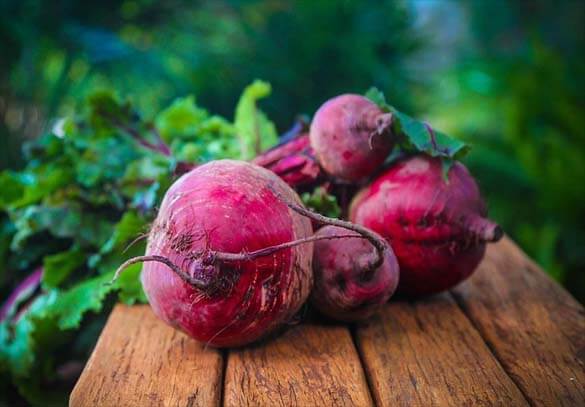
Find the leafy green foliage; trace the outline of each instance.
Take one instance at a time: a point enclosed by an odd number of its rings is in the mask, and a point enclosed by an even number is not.
[[[33,366],[37,358],[43,356],[36,354],[36,341],[35,334],[44,333],[47,329],[46,323],[51,323],[50,309],[56,301],[56,292],[49,292],[38,297],[32,302],[23,316],[10,324],[4,322],[0,324],[0,367],[7,370],[15,377],[25,377],[31,374]],[[55,334],[54,342],[59,342],[62,340]]]
[[[14,232],[14,228],[12,223],[7,219],[0,217],[0,287],[5,286],[6,282],[8,267],[8,258],[10,251],[10,247],[11,237]]]
[[[241,152],[240,158],[248,160],[252,158],[259,153],[273,146],[277,141],[278,137],[275,127],[257,107],[257,101],[270,95],[271,88],[268,83],[260,81],[256,81],[245,89],[236,109],[235,124],[236,131],[240,140]]]
[[[402,137],[400,148],[404,151],[409,152],[423,152],[434,157],[441,157],[444,161],[444,169],[445,175],[454,160],[458,160],[465,156],[471,147],[462,141],[448,136],[445,134],[430,127],[430,125],[412,118],[408,115],[399,111],[395,108],[387,103],[384,94],[376,88],[371,88],[366,92],[365,96],[376,104],[384,111],[392,113],[393,117],[393,129],[396,134]]]
[[[84,254],[79,247],[75,246],[66,251],[50,255],[45,256],[43,260],[43,273],[42,280],[45,288],[56,288],[69,277],[68,276],[85,263]]]
[[[312,192],[306,192],[301,195],[301,199],[305,205],[313,210],[329,217],[338,218],[341,214],[341,209],[335,196],[328,193],[324,187],[320,186],[315,188]]]
[[[0,173],[0,208],[5,209],[9,203],[15,201],[22,196],[24,190],[24,186],[22,184],[17,178],[15,174],[14,174],[7,171]]]
[[[115,270],[125,259],[144,253],[147,233],[163,194],[174,179],[177,166],[182,163],[189,166],[220,158],[239,158],[257,142],[263,149],[277,140],[274,126],[256,106],[257,100],[268,95],[271,86],[259,80],[245,90],[237,108],[235,123],[209,113],[196,105],[192,96],[177,100],[150,121],[142,118],[129,101],[122,101],[110,92],[99,92],[89,98],[86,110],[66,119],[59,134],[48,133],[25,147],[27,166],[20,172],[0,172],[0,243],[1,277],[9,272],[19,280],[42,266],[42,284],[22,287],[0,324],[0,376],[10,376],[13,384],[31,404],[43,404],[41,395],[57,378],[53,372],[71,357],[67,351],[71,343],[81,343],[82,327],[110,309],[114,298],[128,304],[147,301],[139,280],[141,268],[138,264],[128,268],[114,283],[110,284]],[[241,130],[241,138],[236,137],[236,129]]]
[[[237,157],[239,153],[238,146],[235,142],[235,130],[233,125],[223,118],[218,116],[212,116],[205,110],[197,106],[193,96],[175,100],[172,105],[158,114],[155,120],[156,126],[159,130],[163,140],[170,145],[174,157],[179,160],[190,162],[206,161],[215,158]],[[193,134],[198,134],[195,140]]]
[[[113,276],[113,272],[111,272],[82,282],[61,293],[55,292],[61,295],[55,295],[55,301],[49,306],[48,311],[51,315],[57,318],[57,324],[59,329],[63,330],[79,328],[82,319],[84,314],[90,311],[97,312],[101,311],[104,304],[104,300],[107,294],[117,288],[114,284],[108,284]]]

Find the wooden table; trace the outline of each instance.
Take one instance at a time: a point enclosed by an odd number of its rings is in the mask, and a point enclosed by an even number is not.
[[[226,351],[207,348],[159,321],[146,306],[129,307],[118,305],[114,310],[70,398],[70,406],[194,406],[198,405],[259,406],[528,406],[585,406],[585,313],[583,307],[556,283],[551,280],[508,238],[490,247],[485,259],[473,277],[450,292],[415,302],[391,302],[375,317],[366,323],[354,326],[308,322],[291,327],[283,334],[259,345]]]

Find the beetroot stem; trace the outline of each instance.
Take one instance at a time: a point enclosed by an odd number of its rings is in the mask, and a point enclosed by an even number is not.
[[[216,252],[211,254],[212,258],[217,260],[230,262],[239,261],[250,261],[260,257],[266,256],[274,253],[275,252],[302,244],[308,243],[321,240],[327,240],[341,238],[367,238],[363,236],[349,235],[327,236],[316,236],[315,235],[308,237],[272,246],[246,253],[232,253]]]
[[[375,129],[370,135],[368,142],[370,149],[374,151],[373,139],[376,137],[383,137],[390,132],[393,122],[393,115],[390,113],[384,113],[377,117]]]
[[[384,260],[384,252],[386,249],[386,245],[385,241],[378,237],[373,232],[366,228],[356,224],[338,219],[330,218],[289,202],[282,198],[280,194],[269,185],[269,189],[284,203],[291,209],[296,212],[313,220],[317,223],[336,226],[350,230],[360,234],[364,238],[368,239],[376,250],[377,258],[369,264],[364,271],[365,275],[381,266]]]
[[[201,280],[195,278],[186,273],[166,257],[157,255],[152,255],[148,256],[139,256],[129,259],[119,266],[109,284],[111,284],[118,279],[119,275],[127,268],[135,263],[148,262],[159,262],[164,264],[167,266],[184,281],[192,286],[203,290],[207,288],[208,284]]]
[[[299,245],[321,240],[326,240],[342,238],[366,238],[363,236],[349,235],[327,236],[312,236],[272,246],[246,253],[230,253],[215,251],[208,252],[204,261],[195,257],[195,261],[199,261],[209,265],[213,265],[217,262],[226,262],[251,261],[257,258],[270,255],[278,251]],[[185,282],[195,288],[202,290],[206,290],[211,284],[195,278],[185,272],[178,266],[164,256],[154,255],[149,256],[139,256],[129,259],[119,266],[109,284],[111,284],[117,280],[122,272],[131,265],[143,262],[160,262],[167,266]]]

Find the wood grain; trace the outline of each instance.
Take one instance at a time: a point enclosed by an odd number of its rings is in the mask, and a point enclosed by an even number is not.
[[[533,406],[585,406],[585,309],[556,283],[549,278],[509,239],[503,239],[499,244],[489,246],[484,262],[470,280],[454,290],[454,295],[464,311],[473,322],[503,366],[520,388]]]
[[[102,407],[171,406],[219,406],[221,395],[222,361],[221,353],[212,349],[206,349],[200,344],[180,332],[169,327],[156,318],[148,305],[130,307],[117,305],[112,313],[91,357],[70,397],[70,406],[77,407],[98,406]]]
[[[359,355],[347,326],[307,323],[293,327],[281,335],[244,348],[229,350],[226,362],[220,351],[209,349],[159,321],[146,306],[116,306],[70,398],[72,407],[105,406],[216,406],[222,402],[229,406],[318,406],[368,406],[374,403],[383,406],[585,406],[585,310],[563,289],[551,280],[507,238],[495,245],[491,245],[479,269],[469,280],[448,293],[415,302],[391,302],[371,321],[355,327],[354,336]]]
[[[363,370],[348,329],[344,326],[304,324],[293,327],[279,337],[254,347],[230,351],[226,372],[224,402],[225,406],[371,406],[372,402]]]
[[[356,327],[355,336],[377,405],[384,406],[521,406],[528,405],[521,393],[492,355],[479,334],[473,327],[449,294],[444,294],[411,303],[401,301],[388,303],[381,312],[368,322]]]

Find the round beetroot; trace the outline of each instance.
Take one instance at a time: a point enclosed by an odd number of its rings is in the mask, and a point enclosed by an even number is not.
[[[369,176],[382,164],[391,151],[394,145],[393,136],[391,132],[392,118],[391,113],[385,113],[375,104],[363,96],[352,94],[345,94],[329,100],[320,107],[314,117],[310,127],[310,143],[320,164],[327,173],[344,180],[351,181],[357,181]]]
[[[484,255],[486,243],[499,240],[503,233],[500,227],[486,218],[487,211],[476,183],[463,164],[456,162],[448,172],[448,182],[442,177],[442,160],[421,155],[400,160],[355,197],[350,209],[350,219],[377,232],[389,241],[399,261],[401,274],[398,291],[409,296],[427,295],[449,289],[469,276],[474,270]]]
[[[166,194],[149,236],[146,254],[140,261],[145,261],[142,272],[142,284],[155,314],[168,323],[198,340],[214,346],[238,346],[254,341],[270,332],[293,317],[308,297],[313,281],[311,266],[312,242],[252,257],[248,253],[311,236],[312,232],[310,221],[289,208],[280,198],[301,205],[298,195],[270,171],[249,163],[227,160],[221,160],[202,165],[184,175],[172,185]]]
[[[389,245],[385,244],[383,264],[375,268],[368,270],[369,266],[376,257],[376,249],[367,239],[361,238],[360,233],[350,232],[343,228],[335,226],[325,226],[318,230],[315,236],[331,237],[351,234],[357,238],[346,237],[341,239],[321,240],[315,243],[313,258],[313,267],[315,279],[315,285],[311,295],[311,302],[321,313],[336,319],[346,321],[354,321],[364,319],[370,316],[386,303],[396,289],[399,277],[399,267],[395,256]]]

